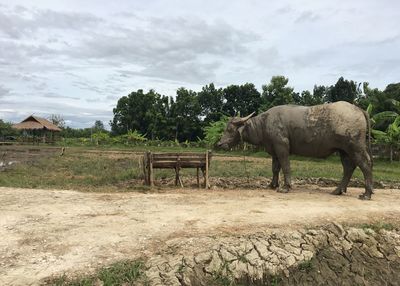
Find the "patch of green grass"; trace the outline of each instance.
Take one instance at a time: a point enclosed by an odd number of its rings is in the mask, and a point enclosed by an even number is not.
[[[87,286],[98,285],[102,282],[104,286],[123,285],[132,285],[132,283],[140,281],[143,285],[147,285],[147,280],[144,271],[145,269],[143,261],[123,261],[112,264],[108,267],[102,268],[95,274],[91,276],[87,277],[81,277],[71,280],[65,275],[45,282],[46,285],[65,286]]]
[[[366,224],[368,223],[362,224],[361,223],[360,227],[365,230],[370,229],[375,230],[373,231],[377,232],[382,229],[390,231],[395,229],[395,227],[394,225],[390,223],[380,222],[375,222],[377,223],[372,223]]]
[[[273,286],[277,286],[281,283],[282,279],[280,276],[275,275],[271,277],[270,280],[270,285]]]
[[[234,279],[230,269],[229,269],[227,261],[223,264],[222,264],[220,268],[212,273],[210,281],[207,281],[207,285],[224,286],[238,286]]]
[[[307,273],[311,271],[314,267],[312,263],[312,260],[309,260],[301,262],[298,266],[298,268],[300,271],[307,272]]]

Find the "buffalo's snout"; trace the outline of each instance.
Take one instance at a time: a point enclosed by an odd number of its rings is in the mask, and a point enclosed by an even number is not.
[[[226,150],[230,149],[229,148],[229,145],[225,143],[220,141],[221,142],[218,142],[216,146],[221,149]]]

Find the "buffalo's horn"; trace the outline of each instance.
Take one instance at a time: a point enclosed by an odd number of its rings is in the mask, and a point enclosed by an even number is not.
[[[233,124],[238,125],[242,125],[248,120],[256,113],[254,112],[249,115],[245,117],[241,118],[238,119],[233,122]]]

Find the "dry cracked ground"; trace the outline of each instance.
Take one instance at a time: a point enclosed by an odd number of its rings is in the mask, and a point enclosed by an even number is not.
[[[72,191],[0,188],[0,285],[35,285],[43,283],[45,278],[65,274],[72,276],[93,272],[97,268],[122,259],[146,258],[146,275],[150,285],[211,285],[219,279],[250,285],[400,285],[400,230],[360,228],[361,223],[397,223],[400,213],[400,190],[376,190],[372,201],[363,201],[356,199],[363,189],[350,187],[347,194],[340,197],[329,195],[333,188],[324,188],[312,185],[294,187],[293,193],[282,194],[269,190],[227,190],[217,189],[208,191],[191,189],[171,190],[155,193],[85,193]]]

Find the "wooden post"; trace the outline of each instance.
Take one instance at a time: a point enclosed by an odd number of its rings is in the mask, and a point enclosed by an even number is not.
[[[197,167],[197,187],[199,188],[200,187],[199,174],[199,167]]]
[[[206,159],[205,174],[205,187],[206,189],[209,188],[209,177],[208,179],[209,173],[209,151],[207,151],[206,155]]]
[[[179,185],[178,184],[179,175],[178,174],[178,169],[176,165],[175,167],[175,186]]]
[[[176,186],[179,181],[180,186],[183,187],[183,183],[180,177],[180,170],[181,166],[180,161],[180,157],[179,153],[177,157],[176,170]]]
[[[150,156],[149,155],[149,151],[146,151],[145,155],[144,153],[143,161],[144,165],[143,170],[144,168],[145,183],[146,185],[150,185],[150,177],[149,164],[149,160]]]
[[[150,151],[149,154],[149,179],[151,188],[153,185],[154,187],[154,179],[153,162],[153,155]]]
[[[149,184],[148,180],[147,171],[147,165],[146,158],[147,154],[145,153],[143,154],[142,163],[142,168],[144,180],[144,184],[147,185]]]

